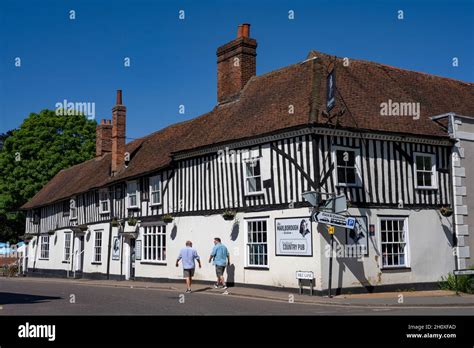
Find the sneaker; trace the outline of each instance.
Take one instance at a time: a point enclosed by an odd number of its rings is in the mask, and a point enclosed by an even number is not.
[[[184,292],[187,293],[191,293],[191,289],[188,289]]]
[[[228,288],[227,285],[223,285],[223,287],[222,287],[224,290]]]
[[[215,283],[214,286],[215,289],[219,288],[221,286],[217,283]]]
[[[229,293],[227,290],[222,293],[224,295],[228,295]]]

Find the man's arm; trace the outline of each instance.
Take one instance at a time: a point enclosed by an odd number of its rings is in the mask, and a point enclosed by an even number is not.
[[[210,256],[209,259],[209,264],[212,260],[216,255],[216,246],[214,246]]]
[[[181,251],[176,261],[176,267],[178,267],[179,263],[179,262],[182,258]]]
[[[194,257],[197,261],[198,263],[200,269],[201,267],[201,263],[199,255],[198,256],[197,251],[194,251]]]

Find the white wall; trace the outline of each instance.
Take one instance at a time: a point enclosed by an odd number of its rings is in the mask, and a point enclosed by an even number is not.
[[[308,208],[291,209],[237,214],[236,221],[225,221],[221,215],[178,217],[171,223],[167,225],[167,261],[162,264],[148,264],[144,261],[136,261],[136,277],[182,279],[182,266],[175,268],[175,262],[180,250],[187,240],[191,240],[202,259],[203,269],[196,268],[195,279],[211,281],[215,281],[215,267],[207,261],[213,246],[213,237],[220,237],[229,250],[234,271],[233,282],[293,288],[299,286],[295,276],[296,271],[313,271],[316,279],[316,289],[326,289],[328,284],[329,259],[325,249],[329,241],[329,236],[324,226],[312,222],[313,253],[312,257],[275,256],[275,218],[290,217],[309,217],[311,212]],[[391,209],[367,210],[350,208],[350,214],[358,216],[368,215],[368,224],[375,224],[376,228],[375,236],[369,238],[369,255],[360,262],[355,259],[336,257],[333,264],[333,278],[332,287],[357,287],[363,285],[379,285],[407,283],[435,282],[454,269],[454,259],[451,247],[450,221],[433,210],[395,210]],[[380,241],[378,219],[378,215],[401,215],[408,216],[410,269],[385,271],[381,269]],[[245,218],[266,217],[268,226],[268,270],[246,269]],[[107,270],[107,261],[109,224],[98,224],[89,227],[90,231],[103,229],[102,262],[99,266],[92,264],[94,243],[92,231],[89,238],[85,237],[84,273],[100,272],[105,275]],[[57,269],[66,269],[62,261],[64,242],[64,230],[60,230],[52,239],[57,238],[56,243],[51,242],[50,261],[37,260],[36,268]],[[127,240],[124,241],[120,260],[110,260],[110,274],[119,276],[122,262],[122,276],[127,273],[129,252]],[[335,240],[345,240],[345,231],[336,227]],[[29,250],[29,268],[33,267],[34,250]],[[142,227],[136,239],[144,241]],[[117,236],[117,228],[113,228],[111,236]],[[79,248],[76,240],[75,247]]]

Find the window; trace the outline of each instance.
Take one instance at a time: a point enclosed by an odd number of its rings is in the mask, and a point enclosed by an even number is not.
[[[435,154],[430,154],[414,153],[415,161],[416,185],[416,188],[427,189],[434,189],[437,187],[436,178],[436,173]]]
[[[158,175],[150,178],[150,204],[152,205],[156,205],[161,204],[161,177]]]
[[[260,158],[254,158],[248,160],[244,162],[245,168],[245,190],[246,194],[258,194],[262,193],[262,186],[261,167],[261,163]]]
[[[166,261],[166,230],[165,226],[148,226],[143,228],[144,229],[143,260],[145,261],[158,262],[162,262]]]
[[[64,217],[69,216],[70,216],[70,201],[63,201],[63,215]]]
[[[67,231],[64,235],[64,261],[70,261],[71,245],[71,239],[72,233],[68,232]]]
[[[94,246],[94,255],[93,262],[99,263],[101,262],[101,258],[102,240],[102,231],[95,231]]]
[[[136,181],[132,181],[127,183],[127,208],[138,208],[138,186]]]
[[[43,235],[42,237],[41,235],[40,252],[40,258],[43,259],[49,259],[49,235]]]
[[[39,209],[35,209],[34,211],[33,209],[33,221],[32,219],[33,224],[39,224],[40,222],[40,211]]]
[[[358,172],[359,164],[359,151],[355,149],[347,148],[335,147],[336,171],[337,185],[342,186],[355,186],[360,184],[360,177]]]
[[[77,219],[77,213],[76,200],[77,199],[73,198],[71,200],[70,198],[69,206],[70,210],[69,208],[70,215],[69,213],[69,219],[72,220]]]
[[[108,213],[110,212],[110,208],[109,195],[108,189],[103,189],[99,191],[99,201],[100,213],[103,214]]]
[[[380,218],[380,233],[382,256],[382,268],[399,267],[408,267],[407,226],[407,218]]]
[[[267,220],[251,220],[247,222],[247,246],[248,262],[248,266],[259,267],[268,267],[268,255],[267,232]]]

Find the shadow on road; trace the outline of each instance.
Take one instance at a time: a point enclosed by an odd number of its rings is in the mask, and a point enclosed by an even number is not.
[[[30,304],[46,302],[53,300],[61,299],[61,297],[46,296],[32,295],[28,294],[14,293],[0,292],[0,304],[4,305],[9,304]]]

